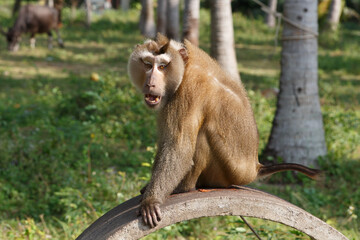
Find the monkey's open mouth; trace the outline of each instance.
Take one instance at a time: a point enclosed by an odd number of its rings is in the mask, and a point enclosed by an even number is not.
[[[154,106],[160,103],[161,99],[161,96],[158,96],[149,94],[145,94],[145,102],[150,106]]]

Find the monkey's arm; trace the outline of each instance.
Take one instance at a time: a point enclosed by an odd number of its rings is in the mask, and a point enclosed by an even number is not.
[[[152,177],[143,195],[143,199],[141,205],[141,212],[144,222],[152,227],[156,226],[161,218],[161,214],[159,206],[162,204],[166,197],[170,195],[180,183],[181,181],[190,170],[193,164],[193,157],[195,149],[197,134],[199,127],[198,121],[193,121],[190,119],[180,119],[175,123],[171,124],[171,126],[162,126],[162,130],[160,133],[159,145],[152,172]]]

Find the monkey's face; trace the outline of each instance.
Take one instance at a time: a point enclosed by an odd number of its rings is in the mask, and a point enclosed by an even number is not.
[[[168,73],[167,68],[171,61],[170,57],[166,54],[156,55],[149,53],[140,58],[144,66],[145,73],[145,77],[143,85],[142,91],[144,95],[145,102],[149,107],[154,108],[159,107],[162,100],[166,95],[166,84],[171,80],[167,78]]]
[[[130,58],[128,68],[130,77],[135,86],[144,94],[144,99],[147,106],[153,109],[159,109],[163,107],[169,98],[175,93],[181,82],[184,72],[184,63],[178,51],[171,48],[171,44],[169,44],[165,47],[159,47],[157,43],[153,41],[150,41],[136,47]]]

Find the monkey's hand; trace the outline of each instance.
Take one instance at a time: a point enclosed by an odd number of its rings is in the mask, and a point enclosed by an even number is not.
[[[160,203],[155,201],[144,199],[143,200],[140,207],[140,212],[142,216],[143,220],[146,225],[148,225],[153,228],[154,227],[158,225],[159,221],[161,221],[161,214],[160,207]]]

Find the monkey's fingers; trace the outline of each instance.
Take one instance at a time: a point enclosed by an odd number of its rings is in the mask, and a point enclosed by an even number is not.
[[[155,204],[155,210],[157,217],[158,221],[161,221],[161,211],[159,205],[160,204]]]
[[[140,211],[145,225],[148,225],[153,228],[153,227],[157,226],[159,222],[161,219],[161,213],[160,209],[159,204],[151,204],[149,205],[143,206]]]
[[[154,219],[153,212],[151,204],[150,206],[146,206],[146,222],[149,226],[150,225],[151,228],[155,227],[157,222],[154,222]]]
[[[157,226],[159,222],[161,219],[161,212],[159,206],[159,204],[153,204],[151,207],[151,214],[154,225],[155,226]]]
[[[148,224],[147,214],[146,207],[142,207],[141,210],[142,219],[143,219],[145,225],[149,225]]]

